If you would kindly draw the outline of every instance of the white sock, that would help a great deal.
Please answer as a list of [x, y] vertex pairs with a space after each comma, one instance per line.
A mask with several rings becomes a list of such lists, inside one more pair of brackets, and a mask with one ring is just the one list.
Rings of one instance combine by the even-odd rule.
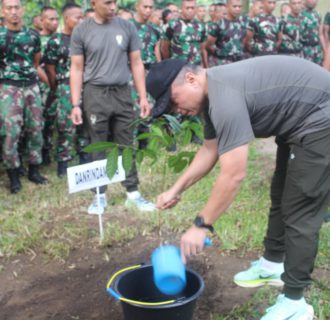
[[[105, 193], [99, 193], [99, 196], [100, 198], [104, 197], [105, 199], [106, 195]], [[94, 195], [97, 196], [97, 194]]]
[[127, 192], [127, 198], [131, 200], [132, 200], [136, 199], [140, 197], [140, 192], [138, 191], [134, 191], [132, 192]]
[[283, 262], [279, 263], [270, 261], [266, 259], [263, 257], [260, 258], [261, 266], [261, 267], [271, 271], [276, 271], [280, 269], [283, 269]]

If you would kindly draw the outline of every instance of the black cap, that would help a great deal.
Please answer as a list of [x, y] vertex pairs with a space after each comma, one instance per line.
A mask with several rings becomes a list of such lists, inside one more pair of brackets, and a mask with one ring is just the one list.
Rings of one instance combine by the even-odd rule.
[[168, 109], [171, 96], [171, 85], [181, 70], [184, 65], [188, 64], [186, 61], [177, 59], [167, 59], [152, 65], [146, 79], [146, 85], [148, 93], [153, 97], [156, 101], [152, 110], [152, 116], [155, 118], [160, 116], [165, 113]]

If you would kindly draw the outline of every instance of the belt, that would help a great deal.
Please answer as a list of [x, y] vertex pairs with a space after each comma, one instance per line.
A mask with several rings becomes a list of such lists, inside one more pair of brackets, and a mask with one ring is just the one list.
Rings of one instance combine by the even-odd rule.
[[119, 85], [102, 85], [94, 84], [87, 82], [85, 83], [84, 84], [85, 87], [86, 85], [101, 89], [110, 89], [108, 90], [115, 89], [122, 89], [128, 87], [128, 83], [123, 84]]
[[17, 87], [26, 87], [31, 86], [37, 83], [37, 81], [36, 79], [30, 80], [18, 80], [4, 79], [0, 79], [0, 83], [10, 85]]

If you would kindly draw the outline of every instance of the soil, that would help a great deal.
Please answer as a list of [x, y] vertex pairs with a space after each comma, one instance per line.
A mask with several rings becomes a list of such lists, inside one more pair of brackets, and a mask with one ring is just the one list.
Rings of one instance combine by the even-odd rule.
[[[81, 245], [72, 251], [68, 259], [62, 262], [54, 261], [47, 261], [42, 252], [31, 252], [17, 256], [13, 260], [0, 262], [5, 268], [0, 274], [0, 320], [24, 320], [28, 319], [39, 320], [68, 320], [72, 319], [87, 320], [121, 320], [123, 317], [120, 303], [107, 295], [105, 288], [108, 279], [118, 270], [141, 262], [150, 263], [150, 253], [159, 245], [159, 238], [155, 235], [139, 236], [127, 243], [115, 245], [111, 247], [103, 247], [87, 243]], [[250, 261], [258, 256], [257, 252], [241, 259], [238, 253], [227, 254], [221, 250], [220, 244], [216, 240], [212, 247], [207, 248], [204, 252], [189, 263], [189, 267], [196, 271], [203, 277], [205, 284], [205, 291], [197, 302], [193, 319], [209, 320], [215, 314], [226, 314], [249, 299], [258, 290], [237, 287], [232, 281], [233, 275], [249, 266]], [[122, 213], [118, 212], [108, 219], [123, 219], [127, 222], [136, 224], [136, 220], [130, 219], [127, 212], [121, 217]], [[165, 237], [175, 243], [179, 242], [178, 235], [169, 234]], [[270, 139], [266, 148], [271, 154], [274, 150], [273, 143]], [[67, 211], [56, 209], [56, 215], [67, 216]], [[318, 276], [328, 278], [330, 274], [322, 274], [318, 271]], [[94, 228], [98, 226], [96, 216]], [[263, 310], [265, 306], [260, 305], [259, 310]]]
[[[0, 307], [2, 320], [12, 320], [29, 319], [38, 320], [53, 319], [64, 320], [68, 319], [99, 320], [107, 319], [116, 320], [123, 319], [120, 303], [107, 295], [105, 288], [107, 281], [114, 272], [122, 268], [142, 262], [149, 263], [151, 251], [159, 245], [157, 238], [144, 237], [140, 236], [123, 246], [117, 246], [109, 248], [81, 248], [73, 251], [68, 260], [64, 264], [54, 261], [46, 263], [42, 254], [32, 255], [22, 255], [4, 265], [6, 269], [0, 273]], [[201, 274], [205, 282], [205, 291], [197, 303], [193, 319], [211, 319], [211, 314], [225, 314], [248, 299], [257, 290], [238, 288], [232, 281], [233, 275], [249, 265], [250, 258], [243, 259], [222, 253], [217, 243], [189, 263], [189, 267]]]

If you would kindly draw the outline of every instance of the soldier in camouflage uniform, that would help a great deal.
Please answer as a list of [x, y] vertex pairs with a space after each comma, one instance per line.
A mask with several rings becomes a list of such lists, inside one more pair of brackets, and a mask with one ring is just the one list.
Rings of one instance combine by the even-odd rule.
[[70, 77], [70, 66], [71, 62], [70, 53], [70, 40], [73, 29], [83, 18], [83, 13], [80, 6], [73, 4], [68, 4], [63, 7], [62, 12], [64, 20], [64, 28], [62, 33], [55, 33], [50, 39], [47, 44], [43, 59], [45, 63], [51, 90], [51, 94], [57, 96], [53, 104], [56, 108], [55, 113], [55, 120], [54, 124], [57, 131], [57, 137], [56, 160], [58, 162], [57, 173], [59, 177], [65, 176], [67, 171], [68, 163], [72, 158], [74, 145], [75, 131], [72, 121], [70, 117], [72, 109], [70, 87], [69, 81]]
[[[222, 19], [227, 18], [227, 8], [225, 2], [219, 2], [215, 4], [212, 4], [209, 8], [209, 14], [211, 19], [206, 23], [206, 30], [208, 36], [211, 30], [218, 27], [217, 26], [217, 25]], [[210, 49], [208, 50], [207, 51], [205, 47], [205, 53], [203, 53], [207, 58], [207, 66], [210, 67], [218, 65], [218, 59], [216, 55], [215, 54], [215, 45]]]
[[215, 55], [217, 59], [216, 65], [221, 65], [230, 63], [241, 60], [243, 55], [243, 52], [241, 44], [243, 39], [244, 32], [243, 31], [243, 27], [239, 18], [240, 17], [242, 5], [241, 4], [241, 0], [227, 0], [227, 18], [225, 18], [212, 25], [211, 29], [208, 32], [208, 38], [206, 44], [207, 51], [208, 49], [210, 52], [215, 44], [214, 56]]
[[[141, 57], [146, 71], [148, 71], [153, 63], [159, 62], [161, 60], [160, 47], [160, 43], [161, 31], [159, 27], [152, 23], [148, 21], [151, 15], [153, 10], [154, 4], [153, 0], [138, 0], [136, 6], [136, 14], [135, 19], [130, 20], [135, 26], [137, 30], [140, 40], [142, 44], [141, 53]], [[136, 108], [138, 108], [138, 99], [136, 91], [132, 85], [132, 97]]]
[[325, 45], [323, 36], [322, 31], [321, 21], [321, 17], [320, 13], [315, 10], [317, 4], [317, 0], [305, 0], [305, 10], [302, 11], [301, 40], [303, 47], [303, 54], [304, 58], [317, 64], [322, 65], [323, 61], [323, 54], [325, 51]]
[[281, 18], [280, 27], [282, 34], [282, 41], [279, 48], [279, 53], [282, 54], [291, 55], [299, 57], [303, 57], [302, 50], [302, 44], [300, 40], [301, 32], [301, 23], [302, 18], [300, 14], [302, 9], [302, 0], [290, 0], [289, 4], [291, 9], [291, 13], [286, 16]]
[[23, 10], [20, 0], [2, 0], [2, 11], [4, 15], [6, 23], [4, 27], [0, 27], [0, 99], [1, 103], [0, 116], [0, 132], [3, 141], [2, 150], [3, 163], [7, 171], [10, 182], [10, 192], [15, 193], [20, 192], [21, 186], [19, 178], [18, 170], [20, 163], [18, 152], [18, 142], [24, 125], [28, 154], [29, 168], [28, 179], [37, 184], [44, 184], [48, 180], [40, 175], [38, 167], [41, 162], [41, 150], [43, 141], [41, 132], [43, 124], [42, 113], [42, 108], [39, 88], [37, 82], [37, 68], [39, 68], [40, 54], [40, 40], [36, 32], [23, 26]]
[[263, 14], [264, 12], [264, 7], [263, 0], [254, 0], [252, 4], [248, 13], [240, 17], [241, 23], [243, 27], [244, 38], [243, 41], [243, 59], [247, 59], [252, 57], [251, 53], [247, 50], [246, 41], [248, 28], [250, 21], [251, 20], [258, 15]]
[[[149, 21], [154, 8], [154, 0], [138, 0], [136, 4], [136, 13], [135, 18], [131, 20], [135, 26], [137, 30], [142, 46], [141, 51], [141, 56], [144, 66], [147, 75], [148, 70], [150, 69], [151, 65], [161, 60], [160, 47], [161, 29], [157, 26]], [[139, 98], [135, 87], [132, 78], [130, 82], [132, 98], [134, 104], [134, 108], [138, 115], [140, 113]], [[141, 124], [137, 129], [137, 135], [149, 131], [149, 127]], [[139, 140], [139, 148], [142, 149], [147, 146], [147, 140]], [[150, 95], [147, 99], [152, 103]]]
[[[50, 152], [52, 145], [52, 137], [53, 133], [54, 123], [56, 112], [56, 106], [53, 101], [49, 95], [50, 92], [48, 78], [46, 82], [39, 82], [40, 88], [42, 101], [44, 109], [44, 117], [45, 121], [43, 133], [44, 139], [44, 144], [42, 152], [43, 158], [43, 164], [47, 165], [51, 163], [50, 156]], [[41, 65], [42, 69], [45, 69], [45, 65], [43, 59], [44, 53], [48, 42], [51, 37], [56, 31], [58, 27], [59, 19], [58, 14], [54, 8], [46, 6], [41, 11], [41, 15], [42, 31], [40, 32], [41, 48]]]
[[272, 14], [275, 8], [276, 4], [276, 0], [263, 0], [264, 8], [264, 13], [256, 16], [250, 20], [245, 41], [246, 48], [253, 56], [257, 56], [273, 54], [277, 54], [277, 49], [281, 41], [280, 20]]
[[195, 14], [196, 4], [195, 0], [182, 0], [181, 18], [170, 20], [163, 34], [163, 38], [161, 42], [161, 49], [163, 58], [177, 58], [198, 65], [202, 65], [202, 52], [201, 45], [206, 39], [206, 30], [204, 25], [194, 18]]

